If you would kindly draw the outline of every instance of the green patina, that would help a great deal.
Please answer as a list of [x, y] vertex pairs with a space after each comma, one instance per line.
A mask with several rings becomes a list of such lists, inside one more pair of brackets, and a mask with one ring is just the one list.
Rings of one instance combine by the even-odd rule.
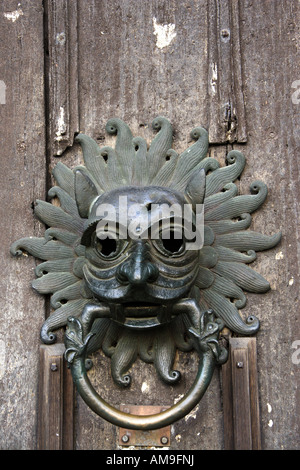
[[[49, 345], [57, 339], [54, 331], [67, 326], [66, 342], [68, 359], [71, 364], [78, 359], [81, 378], [87, 356], [100, 348], [111, 358], [112, 375], [117, 384], [127, 386], [130, 382], [129, 369], [137, 357], [154, 364], [160, 377], [169, 384], [179, 380], [180, 373], [172, 369], [176, 350], [189, 351], [195, 348], [200, 355], [209, 349], [212, 364], [224, 361], [226, 356], [218, 344], [219, 331], [225, 326], [235, 333], [243, 335], [253, 334], [259, 330], [259, 320], [251, 315], [245, 322], [239, 311], [246, 306], [246, 292], [263, 293], [270, 289], [269, 283], [248, 265], [256, 259], [256, 252], [273, 248], [279, 241], [282, 235], [267, 236], [250, 230], [251, 214], [263, 204], [267, 195], [267, 186], [262, 182], [256, 181], [250, 185], [250, 194], [240, 196], [235, 182], [244, 170], [245, 158], [241, 152], [234, 150], [228, 153], [225, 166], [221, 168], [217, 160], [208, 156], [208, 135], [204, 128], [196, 128], [190, 133], [195, 143], [179, 155], [172, 149], [173, 127], [166, 118], [158, 117], [153, 122], [153, 129], [158, 131], [150, 146], [140, 137], [134, 138], [128, 126], [118, 118], [109, 119], [106, 128], [108, 133], [116, 136], [115, 148], [107, 147], [101, 148], [89, 137], [80, 133], [76, 138], [83, 151], [84, 165], [69, 169], [59, 161], [52, 173], [58, 185], [50, 189], [49, 198], [58, 197], [61, 207], [42, 201], [37, 201], [34, 214], [49, 227], [42, 238], [22, 238], [11, 246], [12, 255], [21, 255], [24, 250], [42, 261], [37, 267], [33, 288], [41, 294], [50, 294], [53, 311], [42, 327], [41, 340]], [[129, 204], [139, 203], [146, 207], [158, 203], [189, 204], [193, 210], [196, 204], [204, 204], [204, 243], [200, 250], [185, 250], [184, 242], [174, 250], [166, 246], [162, 240], [141, 239], [117, 241], [111, 249], [97, 238], [97, 208], [102, 202], [115, 205], [119, 194], [128, 195]], [[74, 380], [79, 384], [78, 363], [74, 368]], [[207, 325], [211, 325], [213, 336], [205, 335]]]

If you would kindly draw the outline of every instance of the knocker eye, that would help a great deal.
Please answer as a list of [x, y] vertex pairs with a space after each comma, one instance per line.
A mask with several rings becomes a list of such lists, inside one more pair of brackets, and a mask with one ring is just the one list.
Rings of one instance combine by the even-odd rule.
[[117, 250], [117, 244], [116, 240], [108, 238], [101, 240], [98, 238], [96, 238], [96, 251], [101, 255], [106, 257], [115, 255]]
[[158, 240], [152, 240], [156, 248], [165, 255], [172, 256], [177, 256], [182, 255], [185, 251], [185, 241], [183, 235], [182, 230], [172, 228], [169, 230], [164, 230], [160, 231]]
[[119, 256], [123, 251], [125, 247], [125, 240], [120, 240], [116, 238], [107, 237], [102, 239], [100, 238], [95, 234], [93, 242], [94, 247], [98, 255], [99, 255], [103, 258], [107, 258], [111, 259]]

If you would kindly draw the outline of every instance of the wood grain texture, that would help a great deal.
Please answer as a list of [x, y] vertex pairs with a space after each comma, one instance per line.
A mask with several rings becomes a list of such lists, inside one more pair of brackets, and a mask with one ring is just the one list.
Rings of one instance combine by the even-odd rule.
[[[165, 115], [174, 125], [174, 149], [181, 151], [191, 144], [190, 131], [196, 126], [208, 124], [207, 108], [209, 104], [207, 100], [207, 1], [163, 2], [153, 1], [149, 2], [131, 1], [125, 2], [105, 1], [78, 2], [79, 14], [79, 92], [80, 130], [97, 140], [100, 145], [114, 145], [114, 139], [105, 133], [105, 123], [111, 117], [119, 117], [129, 124], [134, 135], [145, 137], [149, 143], [156, 136], [151, 127], [152, 120], [159, 115]], [[95, 368], [89, 372], [96, 387], [112, 404], [171, 405], [188, 390], [196, 374], [198, 361], [195, 355], [178, 355], [175, 364], [182, 372], [183, 378], [180, 384], [171, 387], [161, 383], [152, 366], [138, 361], [132, 369], [132, 384], [129, 389], [119, 390], [111, 380], [108, 361], [100, 354], [95, 359]], [[217, 370], [210, 388], [197, 408], [189, 416], [172, 426], [171, 449], [222, 448], [222, 419], [219, 376]], [[116, 448], [118, 440], [114, 427], [95, 416], [78, 398], [78, 406], [76, 444], [78, 448], [105, 449]], [[175, 38], [164, 48], [158, 41], [157, 28], [174, 25]], [[64, 159], [72, 165], [80, 160], [81, 154], [75, 150], [64, 153]], [[94, 433], [88, 432], [93, 427]]]
[[261, 429], [259, 403], [257, 365], [256, 338], [229, 338], [229, 358], [226, 364], [222, 368], [222, 388], [224, 419], [224, 448], [227, 450], [261, 450]]
[[257, 270], [271, 283], [271, 289], [266, 295], [249, 295], [246, 315], [255, 314], [261, 321], [261, 328], [257, 336], [259, 392], [262, 426], [262, 449], [294, 449], [299, 447], [299, 428], [300, 424], [299, 403], [299, 391], [300, 367], [292, 362], [292, 343], [300, 338], [299, 315], [299, 187], [299, 105], [292, 103], [292, 84], [300, 75], [300, 69], [297, 57], [297, 48], [299, 44], [299, 29], [300, 7], [299, 2], [271, 1], [254, 2], [243, 0], [240, 4], [241, 38], [244, 74], [244, 93], [246, 105], [248, 132], [248, 141], [246, 146], [242, 148], [248, 161], [241, 182], [241, 191], [246, 192], [254, 179], [260, 179], [266, 183], [269, 189], [268, 197], [263, 207], [253, 217], [253, 229], [269, 234], [282, 230], [283, 235], [281, 244], [272, 250], [260, 255], [255, 263]]
[[40, 363], [39, 386], [39, 403], [38, 426], [38, 450], [62, 450], [63, 430], [63, 357], [64, 345], [57, 344], [49, 346], [42, 345], [40, 349]]
[[[235, 57], [236, 86], [241, 86], [247, 126], [247, 144], [211, 145], [210, 152], [224, 164], [226, 152], [233, 147], [245, 152], [247, 164], [239, 184], [241, 192], [247, 194], [252, 180], [261, 179], [268, 185], [269, 193], [266, 202], [253, 218], [252, 229], [270, 235], [282, 229], [283, 238], [280, 246], [259, 255], [254, 268], [271, 282], [271, 291], [264, 295], [249, 295], [244, 315], [255, 314], [261, 320], [261, 329], [257, 336], [257, 356], [262, 449], [294, 449], [299, 447], [300, 422], [300, 366], [292, 361], [293, 342], [300, 339], [299, 314], [299, 122], [300, 104], [292, 101], [293, 83], [300, 79], [298, 54], [299, 46], [300, 5], [298, 1], [264, 0], [257, 2], [250, 0], [232, 0], [229, 19], [236, 27], [232, 35], [231, 51], [220, 55], [221, 64]], [[98, 140], [99, 144], [111, 145], [113, 139], [104, 135], [105, 122], [114, 115], [129, 123], [135, 135], [141, 135], [149, 141], [153, 138], [151, 120], [158, 115], [164, 114], [174, 124], [174, 148], [180, 152], [191, 143], [189, 131], [198, 124], [208, 128], [213, 125], [212, 104], [208, 96], [210, 62], [208, 36], [208, 19], [217, 24], [217, 17], [210, 18], [208, 6], [221, 4], [198, 0], [141, 2], [137, 0], [88, 1], [78, 0], [78, 102], [75, 91], [69, 91], [69, 106], [79, 106], [80, 130]], [[6, 105], [0, 105], [1, 129], [1, 217], [0, 244], [3, 263], [0, 290], [2, 298], [0, 344], [0, 393], [4, 403], [0, 409], [1, 449], [35, 449], [36, 442], [39, 331], [45, 315], [43, 299], [33, 293], [30, 287], [36, 261], [32, 258], [12, 259], [9, 254], [10, 243], [23, 236], [42, 235], [43, 229], [33, 216], [31, 206], [34, 200], [46, 198], [45, 180], [49, 178], [46, 162], [44, 81], [43, 2], [24, 0], [19, 8], [16, 1], [3, 0], [0, 7], [1, 62], [0, 77], [6, 84]], [[197, 368], [195, 355], [178, 354], [175, 366], [184, 372], [183, 383], [171, 388], [158, 382], [150, 366], [138, 363], [133, 367], [134, 386], [125, 392], [115, 389], [110, 376], [108, 360], [98, 353], [91, 376], [96, 386], [114, 403], [170, 404], [187, 390]], [[196, 410], [171, 428], [171, 449], [222, 449], [224, 445], [220, 376], [217, 370], [210, 387]], [[113, 449], [117, 447], [116, 428], [96, 417], [77, 397], [76, 423], [76, 448], [81, 449]], [[157, 27], [175, 24], [176, 35], [167, 46], [159, 47]], [[61, 161], [72, 167], [82, 161], [80, 149], [64, 150]], [[62, 96], [67, 95], [70, 82], [77, 86], [75, 67], [67, 84], [60, 75]], [[76, 47], [58, 58], [65, 64], [74, 64], [77, 54]], [[218, 20], [221, 28], [226, 27], [225, 15]], [[49, 162], [51, 168], [58, 160], [53, 157]], [[53, 125], [56, 114], [46, 120]], [[227, 85], [227, 79], [218, 86]]]
[[41, 345], [40, 350], [39, 392], [38, 431], [38, 437], [37, 446], [39, 450], [73, 450], [74, 429], [73, 428], [74, 404], [74, 390], [73, 383], [70, 371], [67, 369], [64, 357], [65, 346], [61, 342], [53, 345]]
[[237, 450], [252, 450], [251, 423], [250, 392], [249, 394], [249, 367], [247, 351], [243, 348], [232, 350], [232, 368], [233, 390], [234, 399], [233, 410], [233, 418], [235, 431], [234, 436], [234, 448]]
[[36, 262], [32, 257], [24, 256], [19, 259], [12, 258], [9, 251], [11, 243], [20, 238], [28, 235], [39, 236], [42, 232], [41, 226], [33, 216], [32, 205], [36, 198], [45, 198], [45, 175], [46, 171], [45, 148], [43, 19], [42, 1], [24, 1], [19, 8], [17, 2], [4, 0], [0, 6], [0, 79], [6, 83], [6, 104], [0, 105], [0, 162], [1, 228], [0, 232], [1, 268], [0, 290], [1, 300], [0, 320], [1, 324], [0, 339], [2, 345], [0, 383], [1, 406], [0, 411], [0, 450], [35, 449], [38, 386], [39, 332], [45, 314], [44, 307], [44, 300], [33, 292], [30, 285], [33, 278]]
[[[210, 142], [222, 143], [246, 140], [246, 128], [242, 87], [241, 59], [239, 37], [239, 12], [235, 1], [201, 0], [160, 2], [156, 0], [144, 4], [138, 0], [124, 2], [114, 1], [79, 3], [79, 73], [81, 128], [93, 133], [101, 141], [106, 115], [120, 117], [132, 125], [134, 132], [144, 132], [151, 139], [151, 123], [156, 115], [165, 115], [173, 122], [186, 124], [175, 129], [179, 144], [186, 142], [193, 127], [200, 124], [209, 130]], [[231, 32], [233, 40], [229, 41], [221, 33], [226, 26]], [[95, 127], [95, 122], [99, 122], [98, 135]]]
[[247, 130], [243, 90], [242, 60], [240, 38], [240, 27], [239, 4], [237, 0], [216, 0], [207, 2], [208, 48], [208, 75], [207, 80], [209, 121], [208, 126], [210, 143], [230, 143], [237, 142], [242, 143], [247, 141]]
[[78, 47], [77, 24], [78, 19], [77, 4], [77, 0], [70, 2], [67, 0], [44, 1], [46, 22], [45, 23], [46, 50], [45, 53], [46, 87], [47, 85], [48, 150], [51, 155], [57, 156], [62, 154], [67, 148], [73, 144], [75, 133], [79, 132], [78, 99]]
[[[271, 235], [283, 228], [284, 236], [282, 244], [269, 252], [260, 254], [253, 267], [271, 282], [272, 290], [265, 295], [250, 295], [244, 315], [255, 314], [261, 321], [261, 329], [258, 335], [258, 361], [262, 424], [262, 441], [265, 448], [296, 447], [299, 422], [297, 415], [297, 385], [299, 370], [291, 361], [291, 342], [299, 337], [299, 323], [296, 304], [298, 296], [298, 257], [297, 246], [298, 214], [297, 199], [299, 192], [296, 130], [299, 113], [291, 100], [291, 84], [300, 75], [296, 55], [296, 46], [299, 36], [296, 18], [299, 18], [299, 3], [268, 0], [257, 3], [246, 1], [231, 2], [230, 21], [235, 21], [236, 28], [231, 43], [240, 66], [235, 84], [240, 87], [242, 81], [247, 127], [247, 145], [233, 144], [245, 153], [247, 164], [239, 184], [242, 194], [248, 194], [251, 181], [261, 179], [269, 186], [269, 195], [262, 209], [254, 214], [252, 229]], [[79, 2], [79, 88], [80, 130], [95, 138], [102, 145], [111, 145], [114, 141], [104, 133], [105, 122], [112, 116], [117, 116], [129, 123], [135, 135], [141, 135], [149, 141], [153, 138], [151, 120], [160, 113], [169, 118], [174, 125], [174, 149], [181, 151], [190, 143], [189, 132], [196, 124], [208, 128], [213, 119], [210, 115], [211, 104], [208, 94], [209, 67], [207, 34], [209, 17], [207, 2], [198, 1], [174, 2], [147, 2], [147, 8], [141, 8], [139, 1], [126, 2]], [[223, 444], [220, 386], [217, 376], [196, 412], [199, 419], [191, 419], [174, 425], [173, 448], [222, 448]], [[116, 443], [114, 431], [109, 425], [88, 414], [79, 403], [77, 444], [79, 448], [108, 448]], [[143, 380], [154, 389], [155, 385], [150, 370], [136, 368], [138, 384], [129, 391], [124, 392], [114, 391], [112, 399], [118, 402], [125, 397], [134, 402], [139, 398]], [[176, 36], [165, 48], [158, 47], [154, 29], [155, 20], [157, 25], [175, 25]], [[64, 154], [65, 162], [73, 164], [81, 161], [81, 152], [76, 150]], [[211, 146], [210, 154], [217, 153], [223, 166], [226, 152], [233, 147], [228, 144], [228, 148]], [[90, 426], [102, 431], [104, 439], [90, 441]], [[171, 399], [170, 394], [159, 384], [155, 395]], [[286, 409], [281, 405], [282, 394], [288, 396]], [[102, 382], [95, 371], [94, 379], [100, 388]], [[220, 62], [225, 61], [227, 52], [220, 55]], [[188, 381], [192, 374], [192, 369], [186, 369]], [[224, 15], [220, 20], [220, 27], [226, 24]], [[109, 385], [105, 394], [112, 390]], [[109, 374], [104, 383], [108, 384]]]

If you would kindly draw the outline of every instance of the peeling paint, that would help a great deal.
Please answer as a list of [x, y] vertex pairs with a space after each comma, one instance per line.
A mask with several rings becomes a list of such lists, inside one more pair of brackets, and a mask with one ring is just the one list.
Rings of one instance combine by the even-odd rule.
[[153, 24], [154, 30], [153, 34], [157, 36], [156, 46], [160, 49], [162, 49], [170, 45], [171, 42], [173, 41], [177, 34], [175, 31], [175, 24], [170, 24], [172, 23], [162, 25], [157, 23], [157, 19], [153, 16]]
[[271, 413], [272, 411], [272, 406], [268, 403], [267, 402], [267, 407], [268, 413]]
[[217, 91], [216, 84], [217, 84], [218, 76], [218, 70], [216, 62], [211, 65], [211, 86], [212, 94], [215, 95]]
[[142, 394], [143, 393], [147, 393], [149, 390], [149, 385], [145, 382], [144, 381], [141, 387]]
[[197, 412], [199, 408], [199, 405], [195, 407], [190, 413], [186, 415], [184, 419], [185, 419], [186, 423], [190, 418], [196, 419], [197, 417]]
[[63, 107], [60, 107], [60, 114], [57, 121], [57, 125], [56, 140], [58, 141], [62, 140], [62, 136], [66, 131], [65, 116], [65, 112]]
[[180, 394], [179, 396], [174, 399], [174, 404], [175, 404], [181, 400], [184, 396], [184, 394]]
[[24, 14], [21, 8], [20, 9], [21, 5], [22, 4], [18, 4], [18, 9], [14, 11], [5, 13], [3, 13], [4, 17], [10, 21], [15, 22], [19, 17], [24, 15]]
[[283, 259], [284, 257], [283, 253], [282, 252], [281, 250], [280, 252], [276, 253], [275, 258], [277, 260]]

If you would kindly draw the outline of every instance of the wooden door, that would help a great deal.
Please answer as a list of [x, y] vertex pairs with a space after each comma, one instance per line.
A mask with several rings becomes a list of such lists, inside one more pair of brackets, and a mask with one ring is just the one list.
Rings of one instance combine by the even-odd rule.
[[[299, 448], [299, 362], [297, 352], [300, 339], [298, 311], [299, 259], [297, 250], [299, 181], [297, 151], [299, 147], [299, 100], [298, 95], [300, 72], [297, 60], [300, 9], [298, 1], [270, 0], [255, 2], [248, 0], [186, 0], [182, 1], [94, 0], [11, 1], [1, 2], [0, 80], [3, 84], [0, 97], [1, 129], [1, 188], [2, 200], [1, 249], [4, 262], [1, 280], [2, 306], [0, 340], [0, 380], [3, 405], [1, 409], [1, 426], [5, 431], [0, 438], [0, 449], [33, 449], [37, 447], [38, 383], [42, 375], [39, 369], [39, 330], [44, 319], [49, 313], [49, 303], [31, 291], [30, 282], [34, 276], [35, 261], [32, 257], [10, 258], [9, 245], [21, 236], [42, 235], [44, 227], [33, 217], [32, 208], [36, 199], [45, 199], [52, 184], [51, 170], [59, 160], [71, 168], [83, 161], [79, 146], [73, 145], [74, 134], [80, 131], [92, 137], [101, 145], [112, 145], [114, 140], [104, 132], [106, 121], [111, 117], [119, 117], [129, 124], [134, 135], [141, 135], [149, 142], [153, 139], [152, 120], [159, 115], [165, 115], [175, 127], [173, 148], [180, 152], [190, 145], [190, 130], [199, 124], [209, 131], [209, 153], [224, 166], [226, 155], [232, 148], [242, 150], [248, 162], [239, 184], [240, 193], [247, 193], [252, 180], [262, 179], [270, 189], [266, 203], [253, 217], [252, 228], [269, 235], [281, 229], [283, 233], [282, 245], [259, 255], [254, 268], [271, 282], [271, 291], [264, 295], [249, 295], [244, 315], [254, 314], [261, 320], [261, 328], [257, 336], [257, 357], [261, 444], [264, 449]], [[137, 361], [131, 371], [133, 382], [130, 390], [119, 390], [110, 377], [109, 361], [100, 351], [95, 357], [91, 377], [96, 388], [113, 404], [168, 406], [184, 394], [193, 380], [197, 369], [197, 357], [193, 354], [178, 353], [175, 366], [183, 372], [182, 383], [171, 387], [163, 384], [155, 377], [151, 366]], [[217, 369], [207, 392], [195, 411], [171, 427], [171, 450], [223, 449], [229, 447], [228, 424], [223, 404], [227, 399], [221, 369]], [[74, 413], [74, 449], [119, 449], [118, 429], [97, 416], [76, 395]]]

